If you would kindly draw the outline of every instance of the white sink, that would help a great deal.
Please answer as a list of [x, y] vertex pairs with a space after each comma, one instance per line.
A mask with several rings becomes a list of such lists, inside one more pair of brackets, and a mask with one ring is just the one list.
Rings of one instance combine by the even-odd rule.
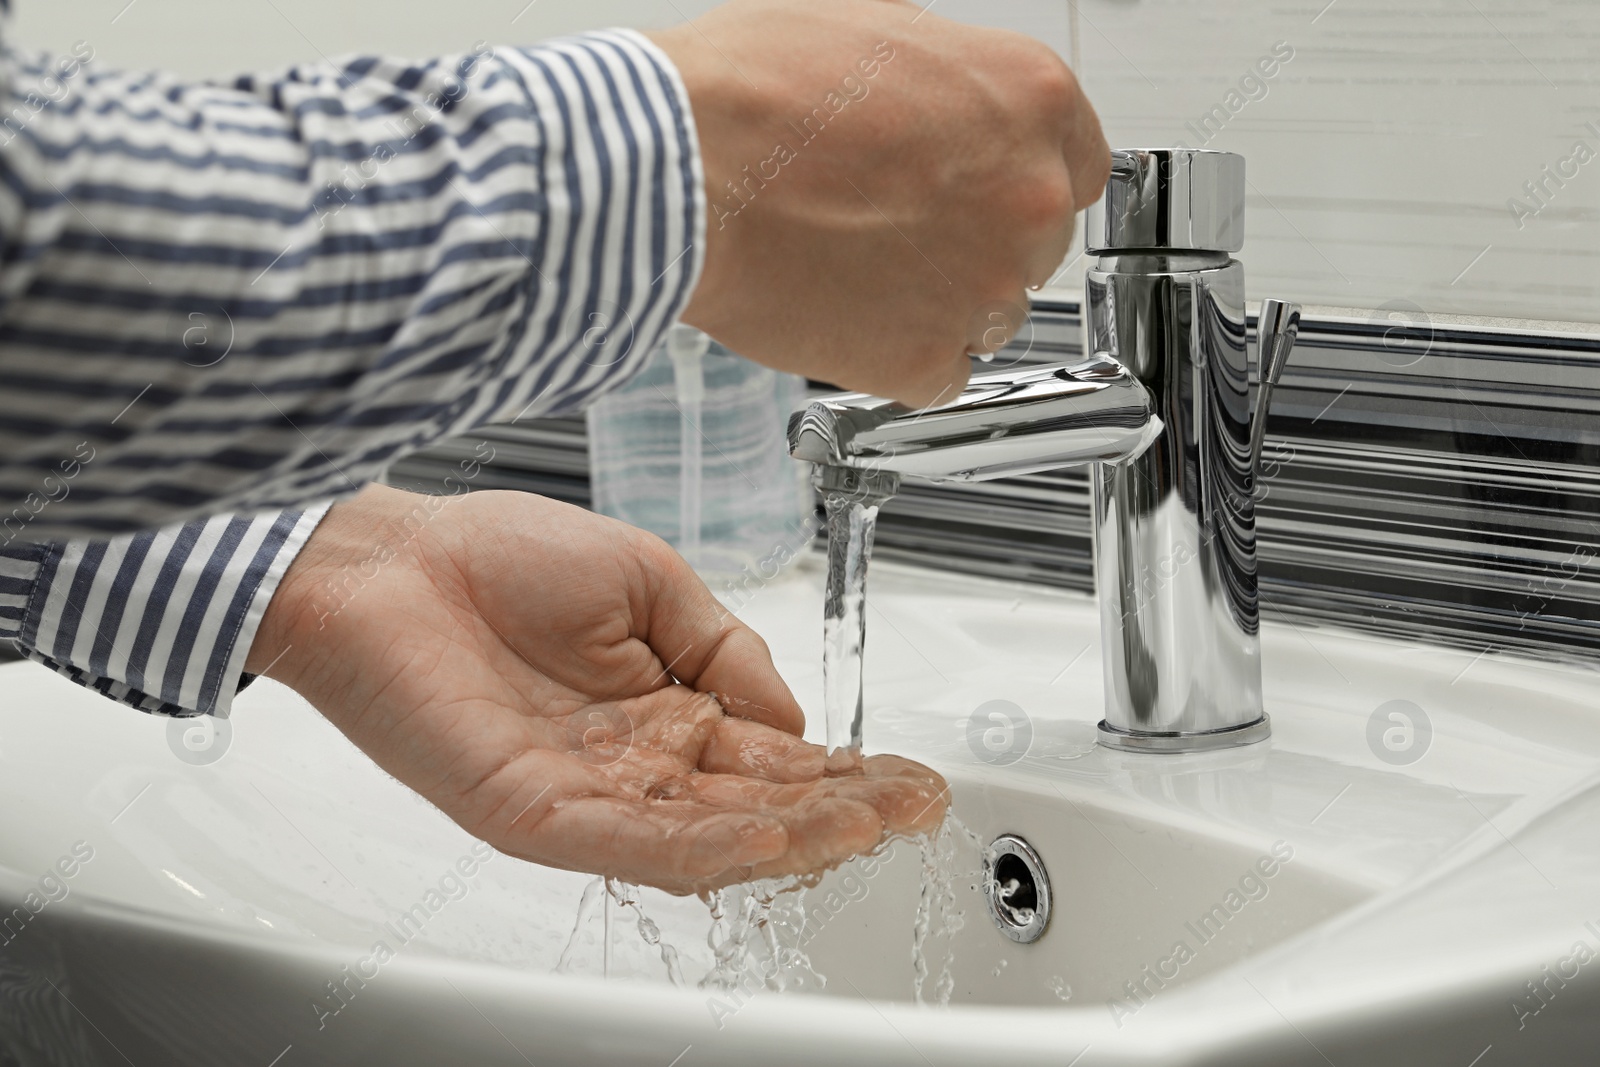
[[[856, 861], [806, 893], [804, 947], [827, 985], [783, 992], [693, 988], [711, 966], [706, 905], [647, 891], [642, 905], [680, 954], [690, 986], [676, 989], [626, 911], [614, 909], [609, 980], [604, 979], [599, 911], [579, 930], [565, 972], [555, 973], [589, 878], [496, 857], [478, 867], [470, 838], [376, 768], [289, 691], [260, 682], [237, 701], [228, 751], [209, 766], [182, 762], [170, 747], [177, 726], [120, 708], [26, 663], [0, 667], [0, 790], [12, 815], [0, 829], [0, 889], [15, 906], [0, 957], [9, 995], [0, 998], [0, 1047], [19, 1063], [250, 1064], [362, 1063], [875, 1064], [1468, 1064], [1592, 1062], [1600, 967], [1600, 740], [1595, 673], [1579, 668], [1415, 646], [1267, 621], [1263, 644], [1272, 740], [1243, 750], [1186, 756], [1118, 754], [1093, 745], [1101, 698], [1095, 606], [1084, 597], [876, 564], [869, 613], [867, 747], [919, 757], [947, 774], [960, 820], [984, 841], [1013, 832], [1033, 845], [1050, 873], [1054, 914], [1042, 939], [1022, 946], [1001, 936], [969, 874], [953, 882], [960, 929], [931, 936], [926, 1001], [948, 965], [950, 1006], [916, 1003], [911, 949], [922, 873], [918, 846], [900, 841], [882, 863]], [[820, 730], [820, 574], [809, 570], [759, 591], [741, 614], [760, 630]], [[1415, 763], [1387, 763], [1367, 741], [1372, 712], [1392, 700], [1413, 701], [1431, 719], [1431, 745]], [[973, 712], [995, 700], [1021, 708], [1032, 742], [1016, 761], [983, 743], [990, 720]], [[970, 873], [979, 853], [962, 837], [955, 858]], [[327, 983], [345, 982], [347, 1005], [334, 1014]], [[41, 881], [60, 861], [73, 875]]]

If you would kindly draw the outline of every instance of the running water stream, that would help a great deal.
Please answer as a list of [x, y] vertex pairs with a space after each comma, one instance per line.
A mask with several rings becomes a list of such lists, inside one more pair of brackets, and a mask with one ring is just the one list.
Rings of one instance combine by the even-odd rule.
[[[866, 582], [879, 508], [899, 490], [899, 475], [878, 471], [818, 466], [815, 479], [828, 520], [828, 563], [824, 607], [824, 696], [828, 774], [852, 774], [861, 770], [865, 702], [863, 669], [866, 631]], [[917, 837], [922, 859], [921, 891], [912, 933], [913, 998], [921, 1003], [931, 974], [930, 939], [936, 933], [950, 940], [964, 927], [965, 915], [956, 902], [957, 840], [964, 837], [977, 848], [980, 859], [976, 873], [981, 878], [987, 848], [952, 812], [936, 832]], [[953, 948], [947, 948], [933, 983], [932, 1000], [947, 1007], [954, 989]]]
[[836, 775], [856, 773], [861, 768], [864, 712], [863, 661], [866, 630], [866, 581], [879, 507], [898, 490], [899, 475], [832, 467], [818, 467], [816, 479], [828, 520], [828, 563], [824, 607], [824, 647], [823, 664], [827, 762], [828, 773]]

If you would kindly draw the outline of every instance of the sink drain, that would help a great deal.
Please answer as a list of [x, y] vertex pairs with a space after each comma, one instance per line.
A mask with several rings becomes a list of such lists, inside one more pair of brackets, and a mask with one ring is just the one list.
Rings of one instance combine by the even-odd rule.
[[990, 857], [985, 861], [983, 889], [992, 920], [1005, 936], [1018, 943], [1030, 943], [1042, 936], [1050, 919], [1051, 897], [1048, 876], [1038, 855], [1023, 838], [1006, 833], [995, 839], [990, 848]]

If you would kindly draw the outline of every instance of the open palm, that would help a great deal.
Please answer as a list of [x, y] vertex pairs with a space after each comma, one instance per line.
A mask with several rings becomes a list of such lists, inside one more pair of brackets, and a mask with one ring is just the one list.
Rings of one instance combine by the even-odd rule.
[[932, 770], [894, 756], [869, 757], [860, 775], [826, 776], [823, 750], [799, 739], [804, 717], [757, 635], [722, 608], [683, 560], [658, 538], [589, 512], [528, 494], [485, 492], [443, 501], [376, 486], [333, 508], [285, 576], [252, 647], [251, 664], [278, 659], [270, 673], [299, 691], [378, 764], [437, 805], [463, 827], [509, 855], [680, 892], [695, 892], [757, 877], [816, 872], [873, 847], [890, 834], [931, 830], [945, 814], [945, 785]]

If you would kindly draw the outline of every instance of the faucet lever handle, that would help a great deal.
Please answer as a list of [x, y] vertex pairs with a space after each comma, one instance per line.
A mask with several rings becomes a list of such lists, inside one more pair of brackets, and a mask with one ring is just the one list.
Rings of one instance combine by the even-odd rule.
[[1258, 396], [1253, 414], [1249, 452], [1252, 472], [1258, 468], [1262, 452], [1272, 394], [1297, 338], [1302, 308], [1299, 304], [1269, 298], [1262, 301], [1257, 322], [1257, 337], [1259, 372]]

